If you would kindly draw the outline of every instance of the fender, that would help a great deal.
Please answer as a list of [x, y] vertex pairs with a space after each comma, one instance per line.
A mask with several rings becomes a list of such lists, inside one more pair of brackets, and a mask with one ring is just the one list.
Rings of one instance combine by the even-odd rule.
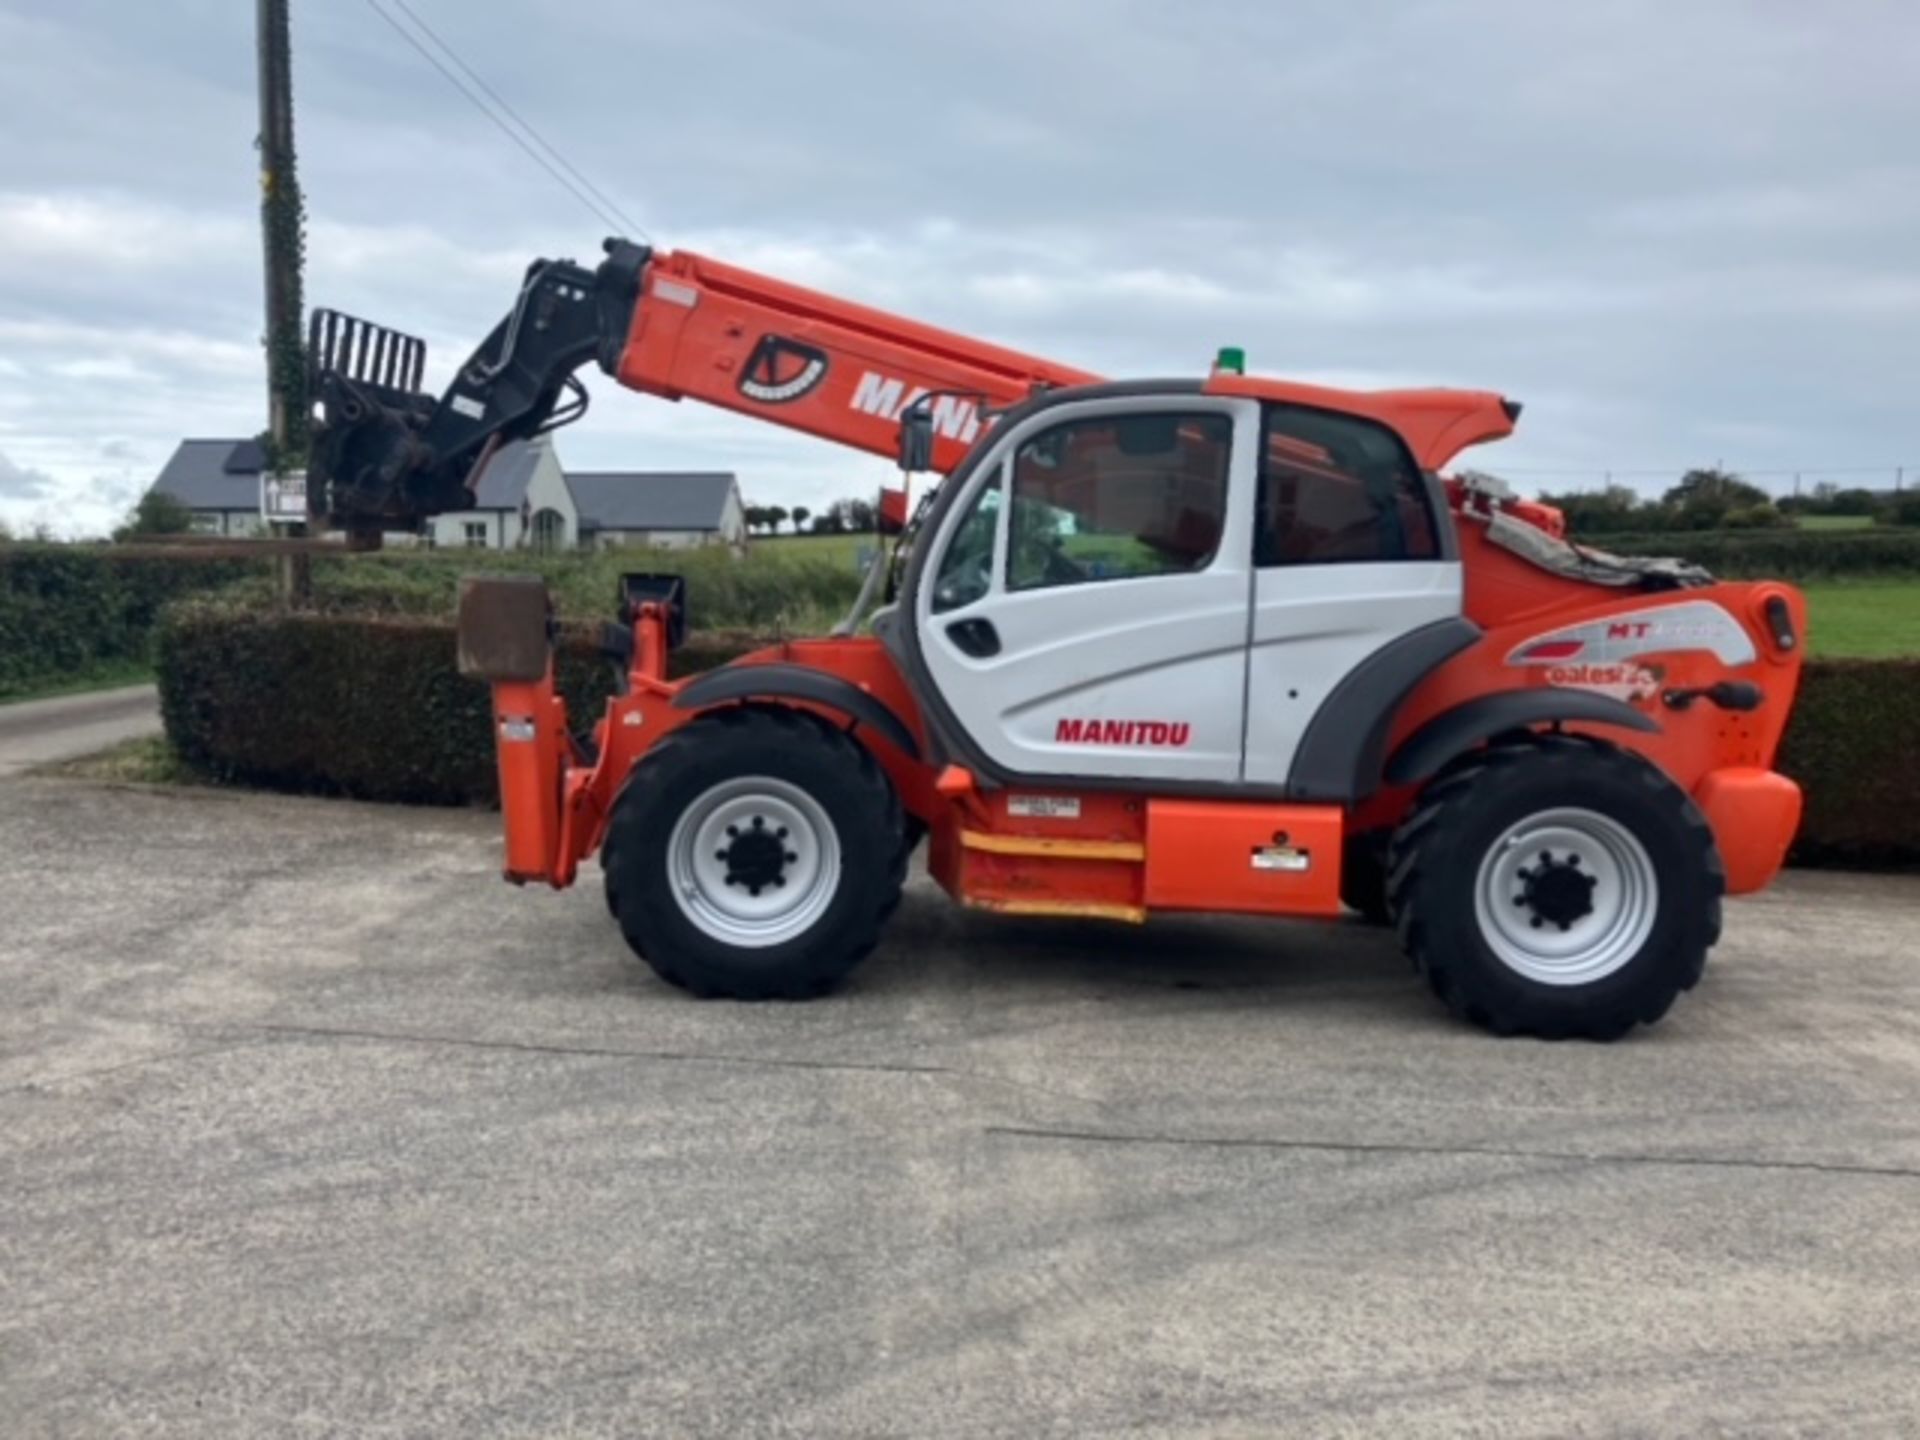
[[749, 698], [797, 700], [841, 712], [859, 724], [868, 725], [911, 759], [920, 759], [920, 749], [912, 733], [893, 710], [872, 695], [842, 677], [802, 665], [771, 663], [722, 666], [683, 685], [673, 696], [673, 707], [682, 710], [700, 709]]
[[1499, 733], [1543, 723], [1574, 722], [1611, 725], [1642, 732], [1658, 733], [1660, 725], [1640, 711], [1612, 697], [1578, 691], [1539, 687], [1500, 692], [1460, 704], [1430, 719], [1404, 741], [1389, 760], [1385, 774], [1389, 785], [1405, 785], [1427, 778], [1464, 750]]
[[1296, 798], [1326, 802], [1352, 802], [1364, 799], [1378, 788], [1390, 725], [1404, 698], [1438, 666], [1481, 638], [1481, 628], [1458, 616], [1430, 623], [1397, 637], [1359, 663], [1336, 685], [1309, 722], [1296, 749], [1289, 772], [1288, 792]]

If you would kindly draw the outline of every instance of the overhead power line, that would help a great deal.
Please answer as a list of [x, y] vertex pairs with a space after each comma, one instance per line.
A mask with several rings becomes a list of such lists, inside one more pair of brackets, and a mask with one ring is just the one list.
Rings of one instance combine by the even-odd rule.
[[611, 231], [651, 242], [651, 235], [627, 215], [506, 102], [404, 0], [391, 0], [471, 82], [471, 86], [378, 0], [364, 2], [462, 96]]
[[457, 52], [406, 0], [391, 0], [392, 4], [403, 13], [488, 97], [568, 174], [575, 180], [621, 224], [624, 233], [649, 242], [652, 237], [612, 199], [576, 167], [478, 73]]

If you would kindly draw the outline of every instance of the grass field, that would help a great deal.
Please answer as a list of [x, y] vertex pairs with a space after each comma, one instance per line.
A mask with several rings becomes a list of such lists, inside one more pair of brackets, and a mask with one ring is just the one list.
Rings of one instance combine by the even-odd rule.
[[1920, 656], [1920, 581], [1909, 580], [1812, 582], [1801, 586], [1809, 601], [1811, 654], [1821, 657], [1866, 657]]
[[1809, 530], [1840, 531], [1869, 529], [1873, 524], [1872, 518], [1867, 516], [1824, 515], [1802, 515], [1797, 518], [1798, 528]]
[[753, 552], [843, 563], [851, 569], [856, 568], [859, 557], [877, 542], [878, 537], [870, 534], [803, 534], [753, 538], [749, 543]]

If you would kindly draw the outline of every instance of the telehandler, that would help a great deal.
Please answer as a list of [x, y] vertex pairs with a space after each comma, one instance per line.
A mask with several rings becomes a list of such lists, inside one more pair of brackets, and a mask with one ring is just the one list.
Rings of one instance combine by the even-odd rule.
[[598, 851], [609, 905], [627, 942], [661, 977], [700, 996], [809, 998], [834, 986], [875, 946], [923, 835], [930, 874], [958, 902], [994, 911], [1137, 922], [1165, 910], [1335, 918], [1343, 905], [1394, 926], [1415, 968], [1454, 1013], [1499, 1034], [1610, 1039], [1658, 1018], [1697, 980], [1721, 929], [1721, 899], [1769, 884], [1799, 821], [1800, 791], [1771, 767], [1797, 684], [1807, 624], [1802, 596], [1782, 583], [1724, 583], [1679, 562], [1618, 559], [1567, 543], [1561, 516], [1474, 472], [1443, 475], [1465, 448], [1510, 435], [1522, 407], [1495, 393], [1440, 389], [1357, 392], [1251, 377], [1230, 348], [1200, 377], [1116, 382], [692, 255], [609, 239], [599, 266], [537, 261], [512, 308], [438, 397], [422, 392], [423, 343], [333, 311], [315, 313], [310, 339], [319, 422], [308, 469], [315, 517], [364, 537], [471, 506], [478, 477], [500, 446], [579, 418], [588, 400], [575, 371], [591, 360], [624, 387], [671, 400], [692, 398], [899, 460], [903, 470], [942, 475], [833, 636], [782, 642], [688, 681], [665, 678], [688, 608], [677, 576], [628, 575], [606, 643], [623, 683], [588, 733], [577, 734], [554, 687], [549, 597], [537, 578], [473, 577], [462, 587], [460, 665], [492, 685], [508, 879], [565, 887]]

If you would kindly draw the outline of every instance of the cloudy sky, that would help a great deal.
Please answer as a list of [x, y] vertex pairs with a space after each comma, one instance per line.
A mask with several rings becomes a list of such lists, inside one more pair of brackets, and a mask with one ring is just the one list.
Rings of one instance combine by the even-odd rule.
[[[409, 1], [490, 83], [663, 244], [697, 249], [1112, 375], [1198, 373], [1220, 343], [1245, 345], [1257, 370], [1356, 386], [1440, 382], [1502, 389], [1529, 404], [1520, 435], [1478, 459], [1535, 487], [1720, 461], [1755, 472], [1920, 469], [1920, 12], [1912, 3], [1590, 3], [1244, 0], [976, 0], [933, 6], [874, 0]], [[251, 434], [263, 426], [252, 6], [233, 0], [0, 0], [0, 519], [100, 530], [145, 486], [181, 435]], [[483, 120], [361, 0], [294, 0], [298, 142], [310, 214], [309, 300], [376, 317], [428, 338], [438, 381], [504, 310], [530, 257], [593, 254], [605, 227]], [[627, 396], [591, 371], [596, 407], [560, 444], [576, 466], [733, 468], [762, 503], [818, 503], [875, 484], [882, 462], [708, 412]]]

